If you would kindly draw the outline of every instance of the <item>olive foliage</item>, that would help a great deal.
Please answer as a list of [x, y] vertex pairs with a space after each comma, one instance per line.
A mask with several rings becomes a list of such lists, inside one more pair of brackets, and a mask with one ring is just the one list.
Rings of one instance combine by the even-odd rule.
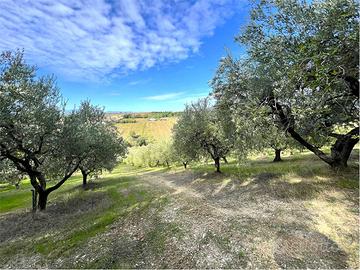
[[11, 178], [11, 173], [15, 176], [26, 176], [30, 179], [30, 183], [39, 195], [38, 207], [43, 211], [46, 207], [48, 195], [62, 185], [78, 170], [80, 165], [88, 166], [93, 151], [103, 139], [94, 133], [95, 129], [88, 122], [84, 123], [82, 114], [84, 110], [77, 111], [75, 110], [70, 113], [65, 113], [65, 104], [56, 85], [53, 77], [45, 76], [36, 77], [36, 68], [25, 63], [22, 51], [2, 53], [0, 59], [0, 150], [1, 178]]
[[[261, 1], [252, 11], [250, 23], [236, 39], [239, 43], [247, 47], [247, 56], [242, 59], [235, 59], [230, 55], [220, 61], [219, 67], [212, 83], [215, 97], [220, 103], [227, 99], [228, 109], [235, 119], [251, 119], [256, 123], [256, 119], [271, 116], [277, 126], [301, 145], [314, 153], [321, 159], [333, 167], [345, 167], [352, 149], [358, 141], [359, 129], [357, 123], [359, 105], [358, 101], [359, 91], [358, 61], [359, 57], [359, 7], [356, 1], [340, 0], [320, 1], [272, 0], [270, 1]], [[320, 147], [328, 143], [332, 144], [330, 156], [321, 151]], [[339, 127], [346, 132], [338, 133]]]
[[231, 142], [224, 129], [219, 118], [219, 115], [216, 110], [211, 104], [209, 98], [200, 99], [196, 102], [186, 105], [185, 109], [179, 118], [173, 129], [173, 136], [174, 146], [178, 155], [185, 161], [199, 159], [203, 157], [209, 157], [214, 160], [215, 167], [217, 172], [220, 172], [220, 160], [228, 155], [231, 149]]
[[80, 163], [79, 168], [83, 177], [83, 186], [86, 185], [88, 176], [97, 177], [103, 170], [110, 171], [117, 165], [121, 157], [125, 156], [127, 149], [126, 144], [122, 137], [118, 135], [116, 128], [106, 121], [103, 109], [92, 105], [89, 101], [83, 101], [78, 109], [75, 109], [71, 115], [74, 118], [73, 121], [77, 122], [76, 127], [80, 133], [84, 134], [81, 145], [83, 153], [83, 157]]
[[142, 167], [148, 167], [165, 166], [169, 167], [174, 160], [173, 157], [173, 150], [171, 141], [163, 141], [157, 142], [150, 143], [146, 145], [140, 146], [134, 146], [130, 148], [126, 158], [125, 162], [133, 166]]

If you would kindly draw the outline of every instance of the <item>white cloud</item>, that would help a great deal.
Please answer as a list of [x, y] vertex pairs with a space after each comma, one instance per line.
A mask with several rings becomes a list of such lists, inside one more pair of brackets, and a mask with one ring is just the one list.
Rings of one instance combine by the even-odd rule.
[[149, 100], [160, 101], [171, 100], [184, 94], [184, 92], [172, 92], [174, 93], [170, 93], [159, 95], [157, 95], [145, 97], [143, 98]]
[[203, 91], [198, 93], [190, 94], [187, 95], [182, 97], [175, 100], [174, 101], [174, 102], [184, 104], [189, 104], [198, 100], [202, 98], [208, 97], [210, 92], [210, 90], [208, 91]]
[[231, 16], [236, 6], [239, 6], [239, 0], [202, 0], [192, 1], [160, 0], [156, 1], [144, 0], [121, 0], [111, 4], [104, 0], [61, 0], [55, 1], [49, 0], [26, 1], [22, 0], [0, 0], [0, 27], [1, 31], [0, 50], [13, 50], [17, 48], [24, 48], [28, 59], [40, 67], [46, 67], [56, 73], [64, 75], [68, 78], [87, 80], [98, 79], [114, 73], [123, 73], [128, 71], [149, 68], [161, 62], [176, 61], [186, 58], [200, 49], [202, 38], [212, 35], [216, 27], [223, 22], [225, 18]]

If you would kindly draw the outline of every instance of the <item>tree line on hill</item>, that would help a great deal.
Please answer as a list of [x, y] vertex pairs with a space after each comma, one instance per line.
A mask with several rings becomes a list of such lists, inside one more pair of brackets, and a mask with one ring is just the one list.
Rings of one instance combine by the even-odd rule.
[[177, 117], [181, 115], [181, 112], [175, 112], [165, 111], [163, 112], [158, 112], [140, 113], [129, 113], [123, 114], [123, 118], [125, 119], [138, 118], [152, 118], [157, 119], [171, 117]]

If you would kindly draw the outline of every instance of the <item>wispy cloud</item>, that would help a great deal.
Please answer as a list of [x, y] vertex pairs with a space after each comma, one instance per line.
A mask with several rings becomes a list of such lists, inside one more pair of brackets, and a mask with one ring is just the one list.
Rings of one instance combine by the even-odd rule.
[[142, 84], [146, 84], [146, 83], [151, 81], [150, 77], [149, 79], [139, 80], [129, 82], [128, 85], [133, 86]]
[[149, 96], [143, 98], [149, 100], [160, 101], [171, 100], [176, 98], [184, 94], [184, 92], [172, 92], [174, 93], [170, 93], [159, 95]]
[[212, 35], [216, 27], [232, 14], [241, 1], [237, 0], [212, 0], [176, 1], [160, 0], [156, 1], [144, 0], [123, 0], [111, 2], [104, 0], [57, 0], [28, 1], [16, 0], [0, 0], [0, 25], [1, 31], [0, 50], [12, 50], [16, 48], [24, 48], [29, 59], [40, 67], [45, 67], [68, 78], [89, 80], [99, 78], [116, 73], [124, 73], [129, 71], [149, 68], [159, 63], [184, 59], [199, 50], [203, 38]]

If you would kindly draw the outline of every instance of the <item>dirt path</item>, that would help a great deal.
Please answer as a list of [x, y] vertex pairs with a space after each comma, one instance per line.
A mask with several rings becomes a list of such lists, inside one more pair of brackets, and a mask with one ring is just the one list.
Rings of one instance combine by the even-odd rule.
[[[283, 198], [283, 183], [279, 183], [275, 175], [260, 174], [250, 183], [215, 174], [201, 175], [188, 172], [179, 173], [153, 173], [142, 176], [142, 180], [154, 188], [167, 190], [169, 203], [160, 214], [165, 222], [177, 224], [187, 233], [174, 245], [182, 251], [178, 256], [192, 254], [190, 267], [211, 268], [237, 267], [274, 268], [282, 267], [301, 268], [344, 268], [348, 267], [349, 258], [336, 242], [325, 235], [316, 230], [317, 216], [306, 206], [307, 202], [317, 198], [319, 194], [305, 194], [297, 200]], [[181, 265], [174, 265], [170, 263], [173, 268]]]

